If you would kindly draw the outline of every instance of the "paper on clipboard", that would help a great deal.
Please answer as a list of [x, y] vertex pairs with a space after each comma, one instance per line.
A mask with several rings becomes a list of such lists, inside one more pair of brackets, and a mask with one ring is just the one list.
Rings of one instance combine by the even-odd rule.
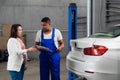
[[43, 46], [39, 46], [37, 45], [35, 46], [38, 50], [42, 51], [42, 50], [51, 52], [53, 51], [48, 48]]

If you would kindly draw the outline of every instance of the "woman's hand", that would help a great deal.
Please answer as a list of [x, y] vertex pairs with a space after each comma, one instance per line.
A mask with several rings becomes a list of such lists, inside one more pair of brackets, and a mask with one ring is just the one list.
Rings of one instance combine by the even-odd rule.
[[33, 52], [37, 51], [37, 48], [33, 46], [33, 47], [28, 48], [27, 51], [29, 52]]

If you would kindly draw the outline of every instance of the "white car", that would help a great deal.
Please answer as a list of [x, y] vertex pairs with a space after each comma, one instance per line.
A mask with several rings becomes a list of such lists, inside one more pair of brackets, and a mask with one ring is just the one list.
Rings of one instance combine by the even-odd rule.
[[120, 26], [113, 26], [112, 28], [108, 28], [110, 29], [106, 32], [97, 33], [89, 37], [83, 38], [72, 40], [70, 41], [71, 49], [71, 50], [67, 56], [66, 66], [69, 71], [74, 73], [74, 74], [78, 75], [78, 79], [75, 80], [82, 80], [82, 79], [79, 78], [84, 78], [83, 80], [120, 80]]

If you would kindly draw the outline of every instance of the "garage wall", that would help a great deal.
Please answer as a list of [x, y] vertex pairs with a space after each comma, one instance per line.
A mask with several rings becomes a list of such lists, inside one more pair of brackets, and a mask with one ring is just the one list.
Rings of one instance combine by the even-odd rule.
[[93, 33], [99, 32], [103, 30], [105, 27], [109, 27], [117, 24], [120, 24], [120, 0], [93, 0]]
[[[0, 26], [3, 24], [9, 24], [18, 23], [22, 24], [24, 32], [27, 36], [27, 47], [33, 46], [34, 44], [35, 36], [38, 29], [39, 31], [40, 27], [40, 21], [43, 17], [47, 16], [51, 18], [52, 22], [52, 25], [57, 28], [60, 29], [63, 35], [65, 43], [65, 47], [64, 49], [61, 53], [61, 57], [66, 57], [67, 52], [67, 37], [68, 29], [67, 31], [68, 25], [68, 9], [69, 3], [73, 2], [77, 4], [78, 8], [78, 16], [86, 16], [86, 0], [0, 0]], [[84, 24], [80, 24], [79, 27], [78, 34], [79, 32], [79, 37], [83, 37], [87, 35], [85, 33], [86, 25]], [[30, 53], [29, 56], [31, 58], [38, 58], [38, 53], [33, 53], [35, 54]], [[0, 28], [0, 34], [1, 32], [1, 27]]]
[[105, 5], [106, 1], [107, 0], [93, 0], [93, 33], [99, 32], [103, 30], [106, 26], [105, 22], [106, 24], [106, 3]]
[[107, 17], [106, 20], [107, 24], [106, 24], [108, 27], [113, 25], [120, 24], [120, 0], [107, 0], [106, 4], [107, 8], [107, 12], [105, 13], [107, 13]]

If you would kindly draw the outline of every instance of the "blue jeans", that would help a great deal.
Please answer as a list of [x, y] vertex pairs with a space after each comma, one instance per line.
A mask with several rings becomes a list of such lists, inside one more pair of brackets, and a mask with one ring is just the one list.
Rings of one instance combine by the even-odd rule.
[[25, 71], [24, 66], [24, 64], [23, 64], [19, 72], [15, 71], [9, 71], [10, 77], [11, 75], [11, 80], [23, 80], [24, 74], [24, 69]]

